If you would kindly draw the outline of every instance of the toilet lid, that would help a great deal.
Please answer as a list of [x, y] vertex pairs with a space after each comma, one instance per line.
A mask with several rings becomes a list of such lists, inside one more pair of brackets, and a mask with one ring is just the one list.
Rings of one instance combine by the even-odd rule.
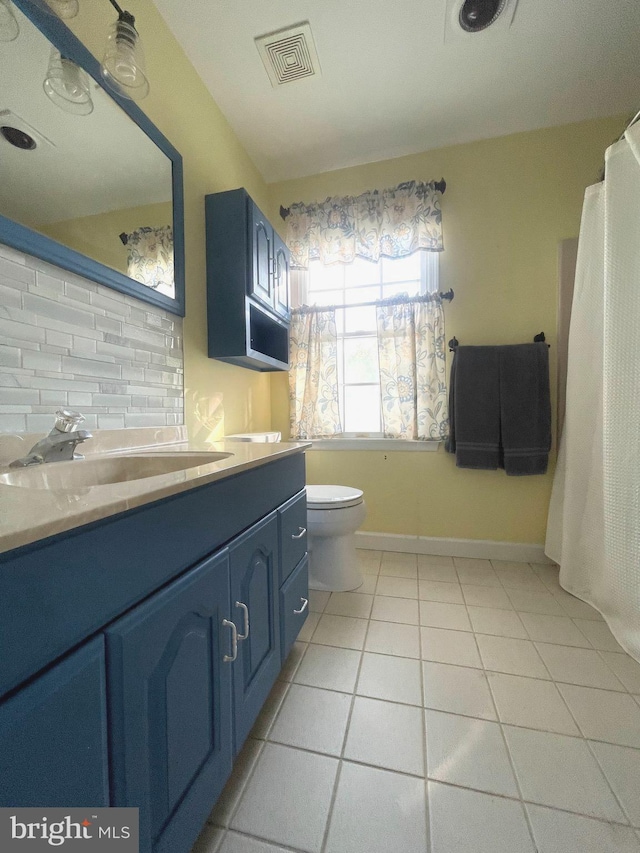
[[306, 487], [307, 501], [308, 507], [316, 509], [336, 509], [353, 506], [357, 505], [363, 501], [363, 491], [355, 488], [337, 485], [313, 485]]

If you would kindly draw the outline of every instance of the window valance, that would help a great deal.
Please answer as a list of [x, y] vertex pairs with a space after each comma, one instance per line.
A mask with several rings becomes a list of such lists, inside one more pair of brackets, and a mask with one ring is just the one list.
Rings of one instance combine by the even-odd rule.
[[357, 256], [376, 262], [382, 257], [398, 258], [411, 254], [417, 250], [443, 251], [442, 221], [440, 205], [441, 193], [434, 182], [427, 183], [411, 181], [390, 189], [368, 191], [358, 196], [334, 197], [307, 205], [300, 203], [291, 205], [287, 219], [287, 243], [291, 252], [292, 268], [307, 269], [309, 261], [319, 259], [325, 264], [353, 262]]

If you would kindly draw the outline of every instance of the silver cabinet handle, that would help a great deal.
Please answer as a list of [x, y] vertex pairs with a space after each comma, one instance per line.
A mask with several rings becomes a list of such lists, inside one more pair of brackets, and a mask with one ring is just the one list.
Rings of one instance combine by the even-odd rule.
[[301, 614], [305, 611], [308, 606], [308, 599], [301, 597], [301, 599], [302, 605], [300, 609], [295, 610], [294, 608], [293, 613], [297, 615]]
[[242, 641], [247, 639], [249, 636], [249, 611], [247, 605], [239, 601], [235, 601], [235, 607], [243, 609], [244, 619], [244, 633], [238, 635], [238, 640]]
[[236, 626], [234, 622], [223, 618], [222, 625], [231, 628], [232, 636], [231, 644], [232, 650], [232, 655], [223, 655], [223, 662], [233, 662], [237, 659], [238, 643], [238, 635]]
[[294, 540], [298, 540], [302, 538], [307, 532], [307, 529], [303, 527], [298, 528], [300, 532], [297, 534], [291, 534], [291, 538]]

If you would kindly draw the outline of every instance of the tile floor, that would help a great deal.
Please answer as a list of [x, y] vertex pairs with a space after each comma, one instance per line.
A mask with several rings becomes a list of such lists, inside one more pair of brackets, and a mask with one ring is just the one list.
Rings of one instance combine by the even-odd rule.
[[640, 853], [640, 666], [622, 651], [597, 612], [559, 588], [556, 566], [358, 551], [366, 580], [356, 593], [312, 593], [309, 618], [192, 853], [388, 853], [391, 849], [423, 853]]

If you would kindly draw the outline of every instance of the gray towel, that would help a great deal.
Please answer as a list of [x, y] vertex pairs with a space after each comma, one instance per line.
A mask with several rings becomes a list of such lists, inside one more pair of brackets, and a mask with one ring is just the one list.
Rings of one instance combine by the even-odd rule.
[[500, 347], [500, 407], [501, 439], [504, 469], [508, 475], [544, 474], [547, 469], [549, 451], [551, 447], [551, 418], [548, 346], [544, 343], [525, 344]]
[[446, 449], [455, 454], [457, 467], [494, 470], [503, 466], [508, 475], [542, 474], [546, 472], [551, 439], [551, 417], [549, 387], [548, 347], [543, 342], [519, 345], [495, 346], [460, 346], [456, 348], [450, 379], [450, 434]]
[[447, 449], [456, 455], [456, 466], [464, 468], [487, 469], [498, 469], [500, 462], [500, 396], [498, 347], [488, 346], [457, 346], [455, 353], [450, 380], [450, 434]]

